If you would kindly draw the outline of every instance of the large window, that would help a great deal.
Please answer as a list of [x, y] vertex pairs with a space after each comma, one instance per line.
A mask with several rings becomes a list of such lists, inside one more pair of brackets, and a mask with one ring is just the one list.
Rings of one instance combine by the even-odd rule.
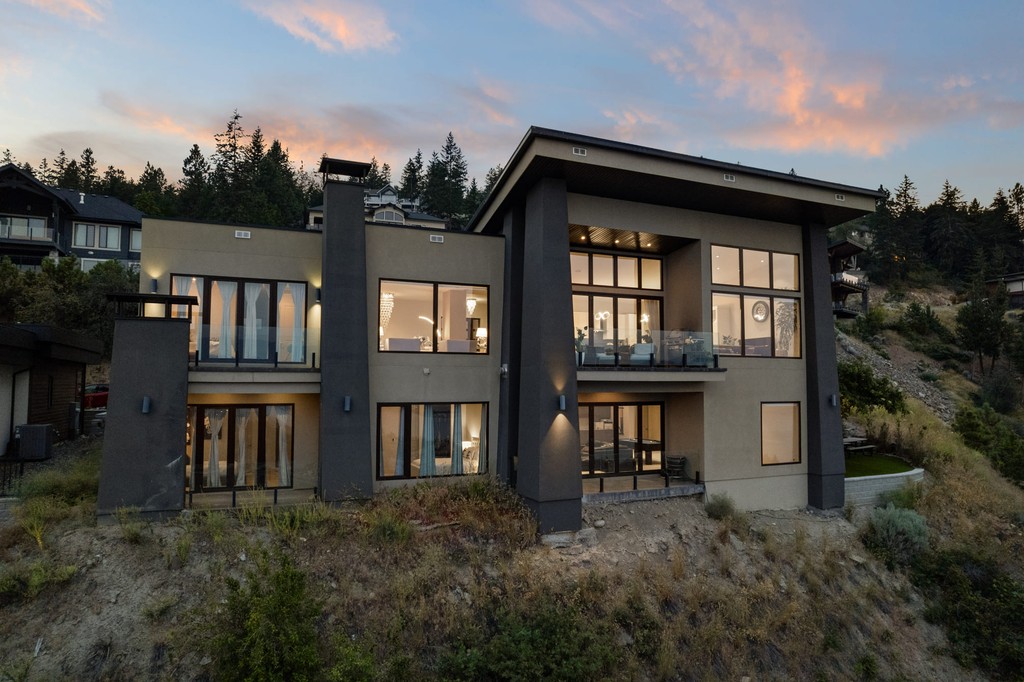
[[761, 456], [763, 465], [792, 464], [801, 462], [800, 425], [800, 404], [796, 402], [761, 403]]
[[711, 245], [711, 273], [712, 285], [741, 286], [752, 288], [767, 288], [790, 291], [799, 291], [798, 255], [794, 254], [717, 245]]
[[799, 299], [774, 296], [733, 294], [714, 292], [712, 296], [712, 334], [715, 353], [722, 355], [742, 355], [752, 357], [782, 357], [797, 358], [801, 356], [800, 303]]
[[53, 240], [52, 230], [47, 228], [47, 220], [43, 218], [20, 216], [0, 215], [0, 238], [24, 240]]
[[120, 238], [121, 228], [117, 226], [98, 225], [79, 223], [74, 224], [73, 245], [77, 247], [113, 250], [120, 250]]
[[662, 263], [660, 259], [634, 256], [630, 255], [604, 254], [574, 251], [570, 253], [571, 280], [573, 285], [586, 285], [655, 290], [662, 290]]
[[401, 404], [382, 404], [378, 406], [378, 457], [377, 476], [382, 479], [403, 478], [420, 478], [485, 473], [487, 469], [487, 403], [405, 403]]
[[596, 404], [580, 403], [579, 410], [581, 467], [584, 476], [630, 475], [662, 471], [663, 466], [664, 438], [664, 405], [659, 403], [611, 404]]
[[186, 452], [186, 478], [189, 490], [193, 492], [239, 488], [286, 488], [292, 486], [293, 457], [294, 405], [259, 405], [188, 405]]
[[578, 293], [573, 295], [573, 317], [577, 336], [582, 333], [587, 346], [593, 346], [599, 354], [605, 351], [629, 353], [634, 344], [652, 343], [662, 329], [661, 299], [630, 296], [612, 296]]
[[[200, 304], [194, 307], [190, 338], [190, 353], [199, 353], [200, 359], [207, 361], [301, 363], [305, 361], [305, 340], [306, 286], [305, 282], [243, 280], [185, 275], [172, 275], [172, 294], [196, 296]], [[179, 306], [174, 315], [180, 317], [187, 316], [187, 306]]]
[[480, 285], [381, 280], [379, 297], [378, 350], [397, 352], [488, 353], [489, 287]]

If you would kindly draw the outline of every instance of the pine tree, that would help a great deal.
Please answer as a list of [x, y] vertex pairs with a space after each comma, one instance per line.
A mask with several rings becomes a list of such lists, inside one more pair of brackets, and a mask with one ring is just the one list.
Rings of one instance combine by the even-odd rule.
[[404, 166], [401, 179], [400, 196], [414, 202], [422, 199], [422, 190], [424, 182], [423, 175], [424, 171], [422, 153], [418, 148], [415, 156], [410, 158]]
[[465, 200], [467, 173], [467, 163], [451, 132], [449, 132], [441, 153], [433, 152], [426, 171], [422, 200], [427, 211], [446, 220], [450, 228], [461, 228], [465, 221]]
[[483, 191], [485, 195], [489, 195], [494, 188], [504, 168], [500, 165], [490, 168], [485, 176], [485, 186]]
[[[367, 189], [376, 190], [381, 188], [390, 183], [389, 180], [382, 171], [375, 156], [371, 158], [370, 166], [364, 179], [364, 185]], [[388, 176], [391, 170], [388, 167]]]
[[112, 166], [108, 166], [98, 184], [97, 191], [103, 194], [118, 198], [128, 203], [133, 202], [135, 190], [134, 183], [128, 179], [124, 171], [118, 168]]
[[46, 184], [58, 186], [65, 173], [68, 162], [67, 156], [64, 149], [62, 147], [56, 157], [55, 156], [50, 182]]
[[2, 155], [0, 155], [0, 165], [11, 164], [15, 164], [17, 163], [15, 158], [12, 154], [10, 148], [4, 148]]
[[212, 189], [209, 182], [210, 167], [198, 144], [193, 144], [187, 157], [183, 160], [182, 171], [182, 178], [179, 182], [177, 196], [177, 214], [183, 217], [193, 219], [201, 219], [209, 217]]
[[35, 178], [45, 185], [53, 185], [54, 183], [53, 172], [46, 157], [43, 157], [35, 171]]
[[140, 176], [137, 185], [137, 192], [134, 203], [135, 207], [147, 215], [156, 216], [166, 216], [171, 214], [173, 203], [173, 191], [168, 185], [166, 177], [161, 168], [153, 166], [147, 161], [143, 172]]
[[959, 278], [964, 276], [968, 264], [965, 256], [971, 251], [968, 242], [966, 204], [961, 191], [946, 180], [937, 202], [929, 206], [924, 212], [925, 234], [925, 249], [928, 262], [949, 277]]
[[83, 150], [78, 164], [79, 172], [79, 190], [85, 192], [94, 192], [99, 182], [97, 163], [92, 149], [88, 147]]

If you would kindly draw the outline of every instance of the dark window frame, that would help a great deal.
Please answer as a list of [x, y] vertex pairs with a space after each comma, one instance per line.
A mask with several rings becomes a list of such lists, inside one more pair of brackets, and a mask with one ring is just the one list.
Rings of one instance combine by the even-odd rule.
[[[570, 249], [570, 254], [582, 254], [587, 256], [588, 268], [587, 283], [575, 283], [571, 286], [598, 287], [604, 289], [620, 289], [628, 291], [635, 291], [664, 292], [665, 279], [664, 270], [664, 258], [641, 252], [631, 252], [625, 253], [620, 251], [596, 249], [583, 249], [574, 247]], [[613, 285], [594, 284], [593, 267], [593, 255], [612, 256], [612, 265]], [[621, 286], [618, 282], [619, 269], [618, 264], [619, 257], [632, 258], [637, 259], [637, 286]], [[656, 288], [643, 286], [643, 260], [651, 260], [659, 263], [660, 286]]]
[[[655, 474], [661, 473], [665, 470], [666, 436], [666, 423], [665, 419], [666, 405], [665, 401], [590, 401], [580, 400], [577, 408], [588, 408], [588, 437], [589, 460], [587, 470], [581, 470], [582, 478], [595, 478]], [[594, 448], [595, 420], [593, 407], [612, 407], [614, 436], [613, 451], [618, 454], [619, 446], [619, 407], [637, 407], [637, 431], [642, 434], [643, 420], [643, 407], [657, 407], [659, 411], [662, 435], [661, 442], [662, 461], [657, 469], [643, 469], [643, 457], [636, 453], [643, 453], [642, 437], [637, 439], [637, 446], [634, 446], [634, 455], [639, 466], [635, 470], [620, 472], [618, 455], [614, 459], [615, 471], [600, 473], [594, 471], [595, 457]], [[584, 444], [581, 442], [579, 447], [581, 452]]]
[[[800, 253], [772, 249], [738, 246], [713, 242], [710, 244], [711, 250], [715, 247], [734, 249], [739, 251], [738, 261], [740, 285], [718, 283], [714, 282], [713, 262], [710, 272], [712, 287], [723, 287], [753, 289], [764, 291], [788, 292], [794, 294], [802, 293], [800, 278]], [[770, 286], [764, 287], [746, 284], [744, 275], [743, 256], [743, 251], [756, 251], [768, 254], [769, 279]], [[795, 289], [782, 289], [775, 287], [774, 258], [775, 254], [791, 256], [795, 257], [797, 262]]]
[[[470, 473], [456, 474], [436, 474], [432, 476], [411, 476], [412, 458], [412, 407], [418, 405], [422, 407], [428, 405], [482, 405], [481, 422], [487, 426], [487, 440], [490, 441], [489, 415], [490, 401], [448, 401], [446, 402], [377, 402], [376, 419], [376, 437], [375, 480], [382, 481], [427, 480], [435, 478], [452, 478], [470, 476], [486, 475], [489, 462], [489, 445], [483, 442], [477, 447], [484, 451], [484, 470]], [[403, 427], [407, 435], [403, 454], [404, 472], [398, 475], [383, 475], [382, 419], [381, 417], [383, 409], [392, 407], [407, 408], [402, 418], [404, 423]]]
[[[804, 343], [803, 332], [803, 297], [781, 295], [772, 293], [756, 293], [733, 291], [721, 291], [715, 290], [711, 292], [712, 300], [715, 294], [738, 296], [740, 303], [740, 324], [741, 332], [739, 353], [724, 352], [716, 348], [715, 353], [722, 357], [741, 357], [786, 360], [803, 360]], [[747, 297], [759, 299], [767, 299], [769, 303], [769, 327], [770, 331], [769, 342], [770, 353], [766, 355], [759, 355], [747, 353], [747, 326], [746, 301]], [[777, 298], [796, 302], [799, 307], [799, 314], [797, 320], [797, 325], [799, 333], [800, 353], [796, 355], [776, 355], [776, 328], [775, 319]]]
[[[426, 354], [473, 356], [488, 356], [491, 352], [492, 328], [490, 324], [492, 306], [491, 289], [490, 284], [482, 284], [434, 280], [422, 280], [379, 277], [378, 281], [377, 304], [377, 329], [381, 329], [382, 325], [380, 317], [380, 303], [384, 282], [392, 282], [400, 284], [433, 285], [431, 316], [433, 322], [431, 328], [432, 342], [430, 351], [416, 350], [411, 351], [401, 350], [388, 350], [382, 349], [379, 340], [376, 346], [378, 353], [415, 354]], [[438, 349], [437, 335], [439, 318], [438, 314], [439, 286], [482, 288], [486, 291], [487, 303], [487, 324], [478, 325], [488, 330], [486, 349], [482, 353], [475, 350], [465, 351], [442, 351]], [[470, 339], [472, 348], [476, 343], [476, 339]]]
[[[761, 401], [759, 407], [759, 422], [760, 462], [762, 467], [790, 466], [802, 464], [802, 403], [799, 401], [787, 400], [789, 401]], [[764, 458], [764, 405], [796, 405], [796, 410], [797, 422], [796, 426], [797, 444], [797, 461], [785, 462], [765, 463]]]

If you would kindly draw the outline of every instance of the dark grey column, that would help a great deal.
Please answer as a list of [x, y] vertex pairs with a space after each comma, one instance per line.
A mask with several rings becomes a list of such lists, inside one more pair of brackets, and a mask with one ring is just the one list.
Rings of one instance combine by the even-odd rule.
[[[184, 504], [186, 428], [187, 414], [189, 321], [185, 319], [118, 319], [115, 324], [110, 383], [97, 509], [100, 516], [113, 514], [119, 507], [136, 507], [144, 513], [158, 515], [182, 510]], [[148, 414], [142, 413], [148, 396]]]
[[333, 501], [347, 497], [370, 497], [373, 492], [373, 459], [371, 451], [370, 417], [373, 406], [369, 404], [367, 291], [366, 282], [366, 239], [363, 209], [363, 185], [329, 180], [325, 185], [322, 270], [320, 435], [319, 478], [320, 493], [325, 500]]
[[821, 225], [805, 225], [803, 229], [804, 317], [805, 323], [807, 375], [808, 499], [810, 506], [822, 509], [843, 507], [845, 499], [845, 464], [842, 446], [842, 427], [840, 411], [834, 324], [831, 306], [830, 271], [827, 253], [827, 231]]
[[[538, 518], [541, 532], [580, 529], [582, 484], [580, 464], [577, 395], [569, 255], [567, 200], [565, 180], [545, 177], [527, 194], [524, 217], [521, 333], [519, 379], [520, 386], [517, 490]], [[565, 397], [565, 411], [559, 410], [559, 396]]]
[[497, 455], [497, 475], [499, 480], [516, 487], [516, 467], [513, 457], [518, 450], [520, 370], [522, 332], [523, 240], [523, 212], [521, 206], [516, 206], [505, 215], [503, 223], [503, 234], [505, 238], [505, 260], [504, 293], [502, 305], [503, 324], [501, 365], [509, 369], [500, 386]]

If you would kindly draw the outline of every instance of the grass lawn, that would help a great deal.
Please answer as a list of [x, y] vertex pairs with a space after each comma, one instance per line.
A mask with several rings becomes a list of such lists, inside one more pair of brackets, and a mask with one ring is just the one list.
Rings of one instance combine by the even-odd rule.
[[912, 470], [913, 467], [906, 462], [898, 458], [881, 455], [851, 455], [846, 458], [846, 477], [851, 478], [887, 474], [900, 473]]

